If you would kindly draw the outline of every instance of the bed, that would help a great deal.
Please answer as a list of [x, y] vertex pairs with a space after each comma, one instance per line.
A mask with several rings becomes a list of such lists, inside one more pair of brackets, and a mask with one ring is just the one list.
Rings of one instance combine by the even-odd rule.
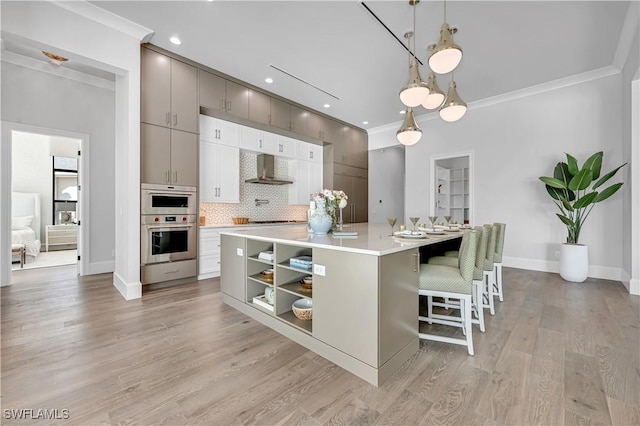
[[26, 255], [34, 259], [40, 254], [41, 242], [40, 238], [41, 230], [40, 194], [34, 193], [12, 192], [12, 244], [24, 244]]

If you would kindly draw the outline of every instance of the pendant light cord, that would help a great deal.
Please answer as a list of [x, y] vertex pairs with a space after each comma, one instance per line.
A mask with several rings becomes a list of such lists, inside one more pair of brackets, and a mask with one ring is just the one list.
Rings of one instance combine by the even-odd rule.
[[444, 0], [444, 22], [447, 23], [447, 15], [446, 0]]

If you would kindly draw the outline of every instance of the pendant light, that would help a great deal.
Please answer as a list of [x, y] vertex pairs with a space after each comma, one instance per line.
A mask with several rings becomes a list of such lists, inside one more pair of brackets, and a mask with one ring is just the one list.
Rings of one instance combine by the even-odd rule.
[[401, 90], [399, 94], [402, 103], [408, 107], [415, 107], [421, 104], [426, 99], [429, 94], [429, 90], [421, 78], [419, 71], [419, 65], [415, 55], [415, 40], [412, 50], [411, 45], [411, 39], [415, 34], [415, 30], [416, 26], [415, 21], [416, 11], [415, 13], [416, 5], [420, 0], [409, 0], [409, 4], [413, 7], [413, 31], [408, 31], [403, 35], [407, 40], [407, 47], [409, 55], [409, 81]]
[[432, 51], [428, 59], [429, 67], [435, 72], [439, 74], [445, 74], [454, 70], [458, 65], [462, 58], [462, 49], [453, 42], [453, 34], [457, 32], [457, 28], [450, 28], [446, 20], [446, 0], [444, 2], [444, 22], [441, 27], [439, 41], [432, 49]]
[[408, 146], [413, 145], [419, 141], [422, 135], [422, 131], [416, 122], [414, 116], [412, 107], [408, 107], [406, 111], [404, 120], [400, 128], [396, 134], [398, 141], [403, 145]]
[[426, 84], [429, 91], [429, 94], [422, 104], [423, 107], [430, 110], [435, 109], [441, 106], [445, 98], [444, 92], [439, 88], [436, 82], [436, 76], [434, 72], [431, 72], [428, 80]]
[[452, 75], [452, 81], [450, 82], [446, 100], [439, 111], [440, 116], [444, 121], [451, 122], [455, 122], [464, 116], [467, 109], [467, 105], [458, 95], [455, 82]]

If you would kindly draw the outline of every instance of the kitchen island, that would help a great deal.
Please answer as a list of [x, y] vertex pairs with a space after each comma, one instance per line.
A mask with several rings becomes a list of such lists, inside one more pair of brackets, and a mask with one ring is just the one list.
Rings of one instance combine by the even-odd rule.
[[[308, 233], [306, 225], [252, 230], [230, 230], [221, 232], [221, 284], [224, 302], [378, 387], [418, 350], [418, 293], [419, 247], [459, 238], [460, 232], [417, 239], [391, 237], [388, 224], [350, 224], [345, 230], [357, 232], [357, 236], [316, 235]], [[292, 303], [301, 298], [313, 299], [313, 319], [306, 321], [296, 318], [292, 311]], [[291, 265], [291, 258], [310, 257], [314, 266], [309, 270]], [[311, 275], [313, 282], [312, 291], [306, 290], [300, 285], [301, 278]], [[268, 287], [274, 289], [273, 305], [267, 304], [262, 297]], [[273, 268], [273, 274], [267, 277], [263, 271]], [[272, 258], [264, 253], [272, 252]]]

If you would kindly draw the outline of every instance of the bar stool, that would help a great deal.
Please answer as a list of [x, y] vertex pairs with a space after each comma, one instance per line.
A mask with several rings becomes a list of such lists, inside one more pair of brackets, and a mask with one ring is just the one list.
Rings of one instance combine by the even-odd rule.
[[495, 274], [494, 289], [497, 293], [499, 297], [500, 303], [504, 300], [503, 296], [502, 275], [502, 259], [506, 227], [506, 224], [502, 223], [493, 223], [498, 226], [498, 230], [496, 244], [494, 259], [494, 270]]
[[[475, 318], [472, 317], [472, 323], [478, 324], [481, 332], [485, 331], [483, 308], [483, 291], [484, 277], [483, 270], [488, 238], [487, 233], [483, 232], [483, 226], [478, 226], [474, 228], [476, 235], [476, 253], [473, 277], [472, 312]], [[444, 256], [433, 256], [428, 260], [428, 264], [442, 265], [456, 267], [459, 261], [458, 257]], [[431, 302], [431, 306], [459, 309], [459, 304], [455, 301], [450, 301], [446, 298], [444, 303], [435, 302]]]
[[490, 314], [495, 316], [494, 293], [495, 272], [494, 269], [494, 259], [498, 228], [497, 225], [484, 224], [484, 230], [488, 235], [486, 254], [484, 264], [483, 272], [485, 284], [483, 287], [483, 308], [489, 308]]
[[462, 328], [466, 339], [461, 339], [419, 332], [419, 338], [424, 339], [467, 346], [469, 356], [474, 354], [471, 323], [472, 313], [471, 314], [473, 283], [473, 275], [476, 251], [476, 232], [472, 231], [464, 234], [461, 241], [459, 261], [456, 267], [423, 263], [420, 267], [419, 280], [419, 295], [426, 296], [430, 299], [434, 297], [450, 298], [459, 300], [460, 312], [460, 317], [432, 314], [430, 304], [428, 308], [430, 316], [419, 316], [419, 321], [439, 324]]

